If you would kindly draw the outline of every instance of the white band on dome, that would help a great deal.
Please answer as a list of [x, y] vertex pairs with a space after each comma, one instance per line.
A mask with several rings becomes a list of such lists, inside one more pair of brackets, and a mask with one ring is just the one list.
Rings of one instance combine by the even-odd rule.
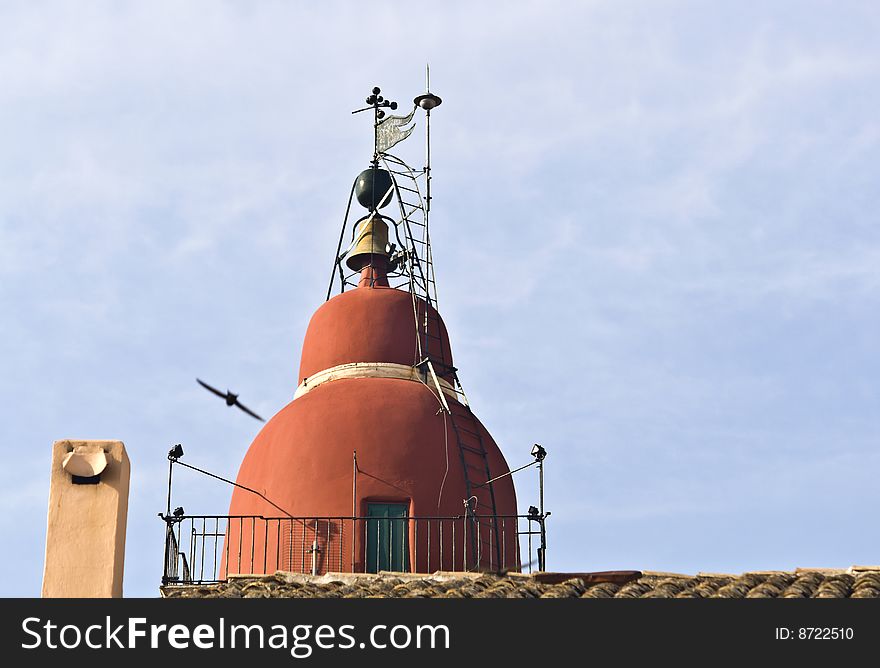
[[[415, 367], [401, 364], [381, 362], [354, 362], [335, 366], [316, 373], [304, 379], [295, 392], [294, 400], [325, 383], [336, 380], [354, 378], [390, 378], [408, 380], [430, 385], [427, 381], [426, 371]], [[438, 382], [444, 393], [453, 398], [460, 401], [458, 394], [452, 385], [441, 377]]]

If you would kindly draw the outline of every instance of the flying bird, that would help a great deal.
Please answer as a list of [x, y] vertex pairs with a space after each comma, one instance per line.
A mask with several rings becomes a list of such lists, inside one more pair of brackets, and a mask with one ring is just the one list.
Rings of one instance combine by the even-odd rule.
[[233, 393], [228, 390], [225, 394], [197, 378], [197, 382], [206, 389], [220, 397], [225, 399], [227, 406], [236, 406], [246, 413], [260, 421], [265, 422], [265, 420], [261, 417], [246, 407], [238, 401], [238, 395]]

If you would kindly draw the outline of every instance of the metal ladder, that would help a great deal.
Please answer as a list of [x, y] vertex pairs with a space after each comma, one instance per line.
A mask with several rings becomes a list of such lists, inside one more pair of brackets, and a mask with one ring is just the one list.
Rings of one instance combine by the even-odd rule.
[[[448, 352], [443, 349], [440, 318], [437, 309], [436, 281], [430, 242], [427, 211], [419, 186], [419, 179], [425, 176], [425, 171], [415, 171], [404, 162], [390, 154], [384, 153], [379, 155], [384, 168], [391, 173], [393, 185], [400, 208], [400, 217], [394, 226], [398, 242], [405, 251], [403, 271], [408, 277], [408, 289], [418, 301], [415, 311], [416, 331], [419, 343], [415, 366], [427, 366], [435, 383], [439, 398], [450, 418], [455, 435], [468, 498], [464, 500], [466, 521], [470, 527], [472, 564], [465, 560], [467, 570], [479, 567], [482, 554], [482, 536], [477, 533], [481, 531], [476, 509], [490, 509], [491, 523], [489, 538], [490, 550], [494, 548], [496, 564], [501, 564], [501, 550], [496, 502], [493, 484], [485, 484], [492, 476], [487, 455], [477, 421], [472, 412]], [[437, 378], [438, 373], [451, 382], [460, 401], [447, 402]], [[434, 364], [441, 368], [435, 371]]]
[[384, 168], [391, 174], [394, 190], [399, 204], [400, 216], [394, 223], [394, 230], [398, 244], [406, 253], [403, 269], [408, 278], [410, 292], [432, 306], [437, 307], [437, 298], [436, 283], [430, 245], [427, 213], [418, 180], [426, 175], [423, 171], [415, 171], [403, 161], [390, 154], [384, 153], [379, 155]]
[[[493, 479], [479, 424], [471, 409], [454, 369], [452, 369], [455, 391], [460, 400], [448, 401], [444, 394], [431, 359], [426, 357], [417, 367], [425, 367], [430, 379], [434, 383], [443, 411], [449, 415], [456, 439], [466, 490], [466, 497], [463, 501], [465, 517], [469, 531], [472, 561], [467, 560], [467, 549], [464, 550], [465, 570], [471, 570], [480, 566], [483, 552], [483, 541], [480, 524], [480, 517], [491, 517], [488, 540], [490, 553], [489, 564], [492, 564], [491, 550], [495, 552], [495, 563], [501, 566], [501, 549], [497, 509], [493, 483], [487, 483]], [[488, 508], [491, 512], [479, 515], [476, 511], [481, 508]]]
[[470, 537], [473, 566], [467, 565], [467, 570], [478, 567], [481, 563], [483, 551], [482, 538], [482, 529], [477, 518], [478, 510], [487, 508], [490, 512], [481, 513], [481, 517], [491, 516], [492, 520], [489, 529], [489, 549], [495, 551], [495, 564], [501, 565], [501, 550], [495, 494], [493, 484], [485, 484], [492, 476], [479, 425], [468, 404], [454, 401], [449, 404], [451, 421], [456, 437], [466, 488], [465, 512], [471, 528]]

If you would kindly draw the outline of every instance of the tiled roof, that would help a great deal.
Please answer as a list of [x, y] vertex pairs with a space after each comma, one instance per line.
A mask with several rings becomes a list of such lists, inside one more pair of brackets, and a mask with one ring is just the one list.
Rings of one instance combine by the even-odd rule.
[[283, 572], [267, 575], [249, 575], [231, 576], [227, 582], [213, 585], [177, 585], [161, 587], [165, 598], [556, 598], [880, 598], [880, 567], [854, 567], [846, 570], [822, 569], [799, 569], [793, 572], [758, 572], [735, 575], [701, 573], [696, 576], [632, 571], [569, 574], [541, 573], [531, 575], [511, 574], [505, 575], [439, 572], [429, 575], [382, 573], [375, 575], [333, 573], [318, 577]]

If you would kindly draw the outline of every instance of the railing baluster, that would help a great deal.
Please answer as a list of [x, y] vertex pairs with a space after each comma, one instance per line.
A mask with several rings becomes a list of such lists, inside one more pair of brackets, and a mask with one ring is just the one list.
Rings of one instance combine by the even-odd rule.
[[187, 580], [191, 579], [193, 574], [194, 568], [196, 565], [195, 555], [196, 557], [195, 538], [195, 530], [194, 525], [195, 519], [190, 519], [189, 524], [190, 528], [189, 533], [189, 550], [188, 552], [190, 568], [190, 576]]
[[293, 563], [294, 523], [293, 519], [286, 520], [287, 524], [288, 561], [287, 566], [289, 571], [294, 572]]
[[530, 574], [532, 571], [532, 556], [531, 558], [532, 550], [532, 530], [531, 521], [527, 522], [528, 530], [528, 554], [529, 564], [528, 569]]
[[505, 535], [506, 525], [506, 518], [503, 518], [502, 521], [501, 533], [502, 545], [502, 559], [501, 570], [505, 570], [507, 566], [506, 557], [506, 539]]
[[482, 567], [482, 556], [483, 552], [482, 547], [482, 539], [481, 524], [479, 518], [475, 518], [476, 525], [474, 528], [476, 532], [477, 552], [475, 568], [478, 570]]
[[452, 566], [451, 570], [455, 572], [456, 566], [456, 558], [455, 554], [456, 550], [455, 529], [456, 523], [454, 518], [452, 521]]
[[256, 521], [256, 517], [252, 517], [251, 520], [252, 529], [251, 542], [251, 547], [250, 568], [249, 573], [253, 574], [255, 565], [255, 553], [256, 535], [255, 531]]
[[226, 537], [224, 549], [225, 549], [225, 558], [224, 562], [226, 571], [223, 575], [224, 577], [222, 578], [224, 581], [228, 579], [230, 551], [231, 535], [231, 528], [232, 522], [227, 518], [225, 525]]
[[444, 545], [443, 536], [443, 530], [444, 522], [442, 518], [438, 520], [439, 540], [439, 566], [438, 570], [445, 570], [443, 558]]
[[369, 524], [368, 520], [364, 520], [364, 530], [363, 551], [362, 549], [363, 557], [363, 566], [364, 572], [367, 572], [368, 566], [368, 530]]
[[465, 515], [462, 520], [463, 528], [462, 526], [463, 542], [462, 548], [463, 556], [463, 571], [471, 571], [467, 557], [467, 544], [468, 546], [467, 537], [468, 519]]
[[217, 558], [217, 548], [219, 536], [219, 517], [215, 517], [214, 539], [213, 550], [212, 575], [214, 580], [218, 579]]
[[[493, 566], [492, 557], [492, 539], [491, 522], [491, 518], [487, 518], [487, 523], [489, 527], [488, 536], [489, 569], [492, 570]], [[482, 553], [482, 532], [480, 533], [481, 541], [481, 555]], [[482, 568], [482, 561], [480, 565]]]
[[200, 581], [204, 581], [204, 573], [205, 551], [206, 529], [206, 518], [202, 518], [201, 552], [200, 575], [199, 577]]
[[389, 539], [388, 562], [388, 568], [393, 571], [396, 570], [395, 565], [395, 553], [393, 540], [394, 528], [397, 522], [395, 518], [390, 518], [389, 525]]
[[241, 563], [243, 550], [243, 524], [244, 518], [239, 518], [238, 545], [238, 560], [236, 565], [237, 573], [242, 573], [242, 567]]
[[311, 567], [310, 571], [313, 575], [317, 574], [318, 562], [318, 551], [319, 547], [318, 536], [318, 530], [319, 524], [317, 519], [315, 519], [313, 525], [312, 557]]
[[276, 538], [275, 561], [275, 570], [284, 570], [280, 562], [281, 556], [281, 520], [280, 518], [276, 520]]

